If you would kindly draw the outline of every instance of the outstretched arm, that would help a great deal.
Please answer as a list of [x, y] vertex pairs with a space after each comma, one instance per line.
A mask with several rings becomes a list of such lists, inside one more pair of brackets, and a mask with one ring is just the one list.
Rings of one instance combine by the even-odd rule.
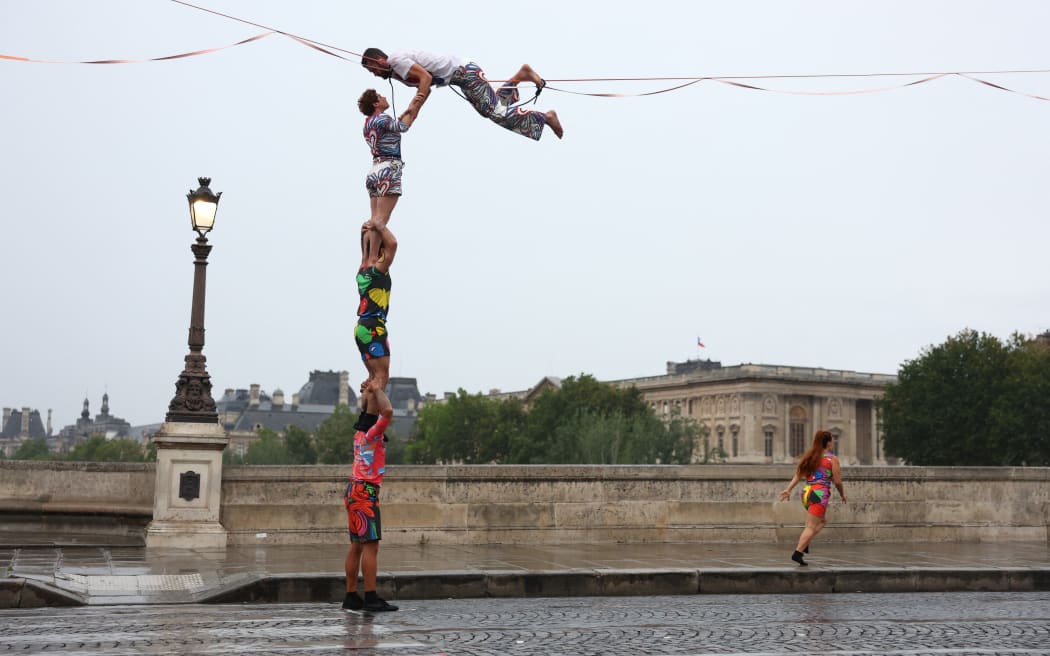
[[373, 411], [377, 414], [388, 419], [392, 417], [393, 413], [392, 405], [384, 390], [379, 387], [378, 383], [374, 380], [370, 379], [367, 384], [371, 393], [374, 404]]
[[789, 499], [792, 490], [799, 481], [799, 475], [797, 471], [791, 480], [789, 484], [780, 494], [781, 501]]
[[843, 502], [847, 502], [847, 498], [844, 489], [841, 476], [840, 464], [837, 457], [833, 457], [831, 460], [832, 466], [832, 479], [833, 483], [837, 489]]
[[[430, 96], [430, 86], [434, 81], [434, 76], [430, 75], [430, 72], [418, 64], [414, 64], [408, 70], [408, 79], [417, 82], [417, 87], [416, 94], [408, 104], [408, 108], [401, 115], [400, 120], [411, 126], [413, 121], [415, 121], [419, 114], [419, 110], [423, 108], [423, 105]], [[405, 121], [406, 117], [410, 121]]]
[[418, 119], [418, 113], [429, 94], [429, 89], [426, 95], [418, 91], [410, 102], [408, 107], [398, 119], [405, 125], [405, 131], [409, 128], [417, 117]]

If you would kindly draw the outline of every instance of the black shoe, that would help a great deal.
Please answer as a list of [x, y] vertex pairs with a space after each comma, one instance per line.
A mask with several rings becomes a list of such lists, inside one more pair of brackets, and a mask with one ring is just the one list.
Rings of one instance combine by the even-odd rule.
[[341, 607], [345, 610], [354, 611], [360, 611], [363, 607], [364, 603], [360, 596], [355, 592], [347, 592]]
[[802, 553], [807, 554], [807, 555], [810, 553], [808, 544], [804, 549]]
[[369, 612], [384, 612], [397, 611], [399, 606], [392, 605], [380, 598], [377, 597], [373, 600], [368, 600], [363, 603], [363, 610]]
[[804, 561], [803, 557], [803, 553], [798, 551], [793, 551], [791, 558], [800, 566], [806, 566], [809, 564]]

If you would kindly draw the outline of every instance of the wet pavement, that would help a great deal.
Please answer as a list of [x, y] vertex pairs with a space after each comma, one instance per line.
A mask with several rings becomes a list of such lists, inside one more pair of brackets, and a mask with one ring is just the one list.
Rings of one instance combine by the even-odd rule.
[[[1050, 591], [1050, 545], [1043, 543], [816, 543], [808, 559], [811, 565], [801, 569], [789, 560], [791, 546], [776, 544], [698, 544], [452, 545], [381, 546], [379, 561], [380, 594], [392, 599], [682, 595], [740, 593], [912, 592], [977, 591]], [[343, 561], [347, 547], [341, 545], [229, 547], [225, 550], [148, 550], [138, 547], [33, 546], [0, 548], [0, 608], [70, 605], [179, 604], [207, 602], [323, 602], [341, 599], [344, 586]]]
[[1050, 593], [981, 593], [746, 595], [433, 600], [401, 601], [401, 611], [372, 615], [345, 614], [336, 603], [88, 607], [0, 610], [0, 653], [117, 654], [275, 654], [522, 655], [717, 654], [721, 655], [904, 656], [1010, 656], [1050, 654]]

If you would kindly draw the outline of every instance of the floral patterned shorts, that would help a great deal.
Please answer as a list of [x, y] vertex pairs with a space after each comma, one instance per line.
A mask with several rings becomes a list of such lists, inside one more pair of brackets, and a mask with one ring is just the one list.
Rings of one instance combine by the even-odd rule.
[[351, 542], [368, 542], [381, 540], [381, 525], [379, 503], [379, 486], [369, 482], [353, 480], [349, 483], [344, 494], [344, 504], [346, 508], [348, 517], [348, 529]]

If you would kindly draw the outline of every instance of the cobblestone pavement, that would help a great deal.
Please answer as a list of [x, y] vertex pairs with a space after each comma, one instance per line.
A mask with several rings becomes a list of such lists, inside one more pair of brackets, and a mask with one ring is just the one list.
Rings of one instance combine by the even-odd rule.
[[793, 654], [848, 656], [877, 655], [936, 656], [1050, 654], [1050, 593], [949, 593], [698, 596], [399, 601], [402, 611], [371, 616], [345, 613], [335, 604], [127, 606], [1, 611], [0, 616], [0, 653], [113, 654], [334, 654], [341, 653], [413, 655], [618, 654]]

